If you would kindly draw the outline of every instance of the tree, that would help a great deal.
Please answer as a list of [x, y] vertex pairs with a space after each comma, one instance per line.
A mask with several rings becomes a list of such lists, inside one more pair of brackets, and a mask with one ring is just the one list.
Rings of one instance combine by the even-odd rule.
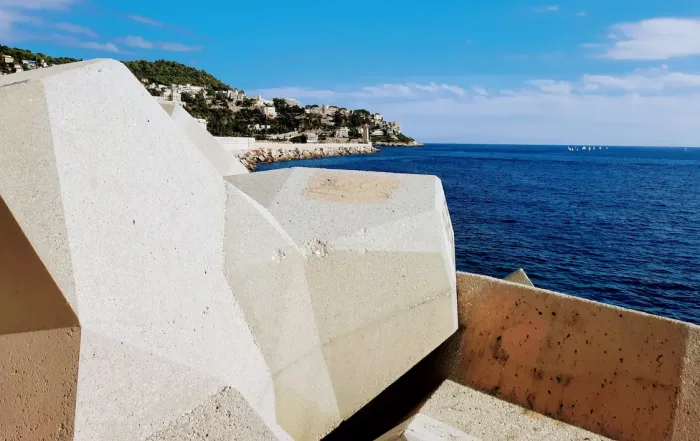
[[301, 134], [303, 135], [293, 137], [289, 140], [293, 143], [307, 143], [308, 139], [308, 138], [306, 134]]

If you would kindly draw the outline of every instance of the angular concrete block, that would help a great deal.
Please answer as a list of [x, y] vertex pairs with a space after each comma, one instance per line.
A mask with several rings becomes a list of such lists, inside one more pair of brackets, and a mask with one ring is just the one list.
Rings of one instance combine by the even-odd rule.
[[453, 235], [440, 181], [436, 177], [294, 168], [226, 178], [233, 185], [228, 188], [226, 274], [235, 294], [245, 312], [275, 381], [278, 423], [298, 440], [318, 439], [353, 414], [450, 336], [457, 328]]
[[270, 425], [275, 417], [274, 385], [269, 367], [223, 272], [224, 216], [226, 212], [226, 184], [216, 170], [122, 64], [111, 60], [96, 60], [0, 77], [0, 127], [4, 128], [0, 157], [0, 307], [0, 439], [21, 439], [141, 440], [160, 432], [225, 388], [236, 389]]
[[608, 439], [577, 427], [565, 424], [545, 416], [451, 381], [447, 379], [421, 408], [418, 413], [376, 441], [499, 441], [503, 440], [524, 441], [559, 441], [563, 440], [590, 441], [612, 441]]
[[504, 278], [504, 280], [511, 282], [516, 283], [527, 286], [534, 287], [534, 285], [529, 278], [523, 269], [518, 269]]
[[180, 130], [182, 130], [185, 134], [222, 176], [245, 174], [250, 173], [237, 158], [228, 151], [201, 125], [184, 109], [179, 105], [172, 103], [161, 103], [162, 107], [171, 117]]

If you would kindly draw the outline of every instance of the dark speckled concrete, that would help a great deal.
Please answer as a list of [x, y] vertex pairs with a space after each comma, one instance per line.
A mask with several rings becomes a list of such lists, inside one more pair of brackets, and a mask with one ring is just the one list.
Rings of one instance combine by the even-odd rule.
[[700, 359], [698, 348], [699, 328], [695, 326], [478, 275], [458, 273], [458, 288], [461, 349], [457, 366], [452, 375], [453, 380], [562, 421], [614, 439], [635, 441], [700, 440], [700, 405], [697, 376]]

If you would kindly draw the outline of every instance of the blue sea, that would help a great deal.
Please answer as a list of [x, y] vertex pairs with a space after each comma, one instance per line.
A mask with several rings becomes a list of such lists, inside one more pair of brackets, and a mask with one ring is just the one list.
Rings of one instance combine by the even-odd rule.
[[315, 159], [263, 165], [259, 170], [293, 167], [313, 167], [438, 175], [442, 180], [454, 228], [458, 269], [502, 278], [517, 268], [523, 268], [536, 286], [590, 299], [693, 323], [700, 324], [700, 148], [660, 148], [612, 147], [587, 151], [569, 151], [566, 146], [468, 145], [431, 144], [421, 148], [382, 148], [380, 154]]

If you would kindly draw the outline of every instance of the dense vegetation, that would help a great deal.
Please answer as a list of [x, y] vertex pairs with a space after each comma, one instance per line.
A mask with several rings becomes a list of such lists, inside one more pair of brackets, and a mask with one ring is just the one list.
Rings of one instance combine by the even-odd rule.
[[48, 56], [42, 53], [35, 53], [31, 51], [17, 48], [11, 48], [0, 44], [0, 55], [8, 55], [14, 58], [14, 62], [13, 64], [4, 63], [2, 59], [0, 59], [0, 71], [7, 73], [14, 73], [14, 63], [20, 63], [23, 60], [35, 60], [33, 61], [45, 60], [47, 64], [53, 65], [64, 64], [79, 61], [78, 59], [67, 57], [54, 57]]
[[190, 84], [204, 87], [209, 90], [216, 91], [220, 91], [230, 89], [230, 87], [207, 72], [173, 61], [159, 60], [152, 62], [144, 60], [128, 61], [124, 63], [136, 77], [140, 79], [145, 78], [152, 82], [165, 85], [178, 84]]
[[[362, 126], [368, 123], [372, 131], [382, 126], [373, 123], [370, 112], [364, 109], [353, 110], [341, 109], [332, 117], [325, 117], [317, 113], [306, 113], [305, 109], [318, 108], [318, 105], [309, 105], [304, 108], [294, 105], [290, 105], [283, 99], [275, 98], [273, 102], [277, 115], [275, 119], [268, 119], [261, 108], [255, 107], [252, 99], [248, 98], [235, 102], [231, 101], [222, 92], [232, 88], [207, 72], [174, 61], [158, 60], [154, 62], [139, 60], [123, 62], [138, 79], [147, 79], [149, 83], [162, 84], [168, 86], [172, 84], [189, 84], [204, 87], [207, 91], [207, 97], [202, 94], [193, 95], [183, 94], [182, 99], [186, 104], [188, 112], [197, 118], [207, 119], [209, 131], [216, 136], [254, 136], [260, 140], [272, 135], [311, 131], [317, 132], [321, 141], [335, 136], [335, 129], [348, 126], [350, 138], [360, 139]], [[0, 54], [12, 56], [17, 63], [23, 60], [44, 60], [50, 64], [64, 64], [81, 60], [66, 57], [56, 58], [25, 50], [0, 45]], [[385, 142], [409, 142], [413, 140], [401, 134], [395, 135], [386, 134], [381, 136], [373, 136], [373, 140]], [[14, 72], [14, 65], [4, 64], [0, 59], [0, 70], [9, 73]], [[296, 135], [292, 140], [296, 142], [306, 142], [306, 135]], [[156, 95], [156, 90], [148, 89], [151, 94]]]

